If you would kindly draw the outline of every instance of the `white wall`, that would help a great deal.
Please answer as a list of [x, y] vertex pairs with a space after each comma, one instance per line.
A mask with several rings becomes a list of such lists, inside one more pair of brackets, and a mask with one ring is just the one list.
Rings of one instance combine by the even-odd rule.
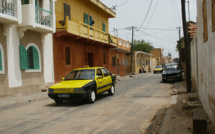
[[19, 45], [20, 42], [16, 25], [11, 25], [13, 26], [8, 26], [6, 27], [7, 35], [7, 48], [8, 66], [8, 76], [9, 86], [10, 88], [15, 87], [23, 86], [22, 85], [22, 81], [20, 65]]
[[54, 82], [54, 69], [53, 54], [53, 39], [52, 34], [42, 34], [41, 37], [42, 35], [43, 49], [43, 58], [44, 64], [43, 62], [44, 68], [44, 82], [47, 83]]
[[[207, 7], [208, 37], [208, 41], [204, 42], [203, 31], [203, 19], [202, 4], [202, 0], [197, 0], [197, 30], [196, 39], [192, 41], [191, 48], [191, 52], [192, 70], [194, 72], [191, 77], [194, 77], [197, 82], [197, 87], [200, 99], [207, 114], [212, 121], [215, 126], [215, 82], [214, 84], [215, 78], [215, 32], [212, 32], [212, 19], [211, 0], [206, 0]], [[197, 67], [194, 67], [196, 63]]]

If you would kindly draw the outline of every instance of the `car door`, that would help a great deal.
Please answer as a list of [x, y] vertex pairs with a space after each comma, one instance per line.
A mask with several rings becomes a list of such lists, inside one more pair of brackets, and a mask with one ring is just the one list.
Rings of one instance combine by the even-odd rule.
[[[101, 93], [103, 90], [105, 84], [105, 80], [102, 72], [100, 68], [96, 70], [96, 75], [97, 79], [96, 77], [97, 81], [96, 79], [97, 85], [97, 93]], [[103, 77], [98, 79], [99, 75], [101, 77]]]
[[112, 80], [111, 76], [110, 75], [105, 69], [106, 68], [101, 68], [101, 70], [103, 74], [104, 78], [103, 76], [103, 87], [101, 91], [102, 92], [109, 90], [111, 88]]

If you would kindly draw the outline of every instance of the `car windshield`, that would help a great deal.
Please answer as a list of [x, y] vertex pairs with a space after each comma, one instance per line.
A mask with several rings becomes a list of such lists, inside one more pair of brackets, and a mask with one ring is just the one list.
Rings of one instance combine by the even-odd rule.
[[65, 79], [66, 80], [88, 80], [96, 78], [95, 77], [95, 70], [93, 69], [85, 69], [81, 70], [75, 70], [70, 73]]
[[170, 65], [165, 65], [165, 70], [177, 70], [178, 65], [177, 64], [174, 64]]
[[162, 66], [157, 66], [154, 68], [162, 68]]

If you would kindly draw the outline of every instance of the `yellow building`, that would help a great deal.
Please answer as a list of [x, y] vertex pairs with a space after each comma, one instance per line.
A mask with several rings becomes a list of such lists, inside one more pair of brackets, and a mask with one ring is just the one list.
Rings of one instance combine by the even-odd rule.
[[125, 45], [129, 43], [128, 48], [120, 47], [118, 38], [114, 36], [109, 34], [109, 18], [113, 18], [116, 17], [116, 13], [110, 9], [98, 0], [59, 0], [55, 2], [56, 24], [56, 32], [54, 35], [54, 52], [55, 74], [55, 80], [58, 81], [72, 70], [72, 69], [82, 67], [85, 65], [94, 66], [101, 66], [105, 67], [113, 73], [120, 75], [124, 75], [124, 55], [125, 51], [130, 51], [130, 43], [127, 41], [125, 41]]

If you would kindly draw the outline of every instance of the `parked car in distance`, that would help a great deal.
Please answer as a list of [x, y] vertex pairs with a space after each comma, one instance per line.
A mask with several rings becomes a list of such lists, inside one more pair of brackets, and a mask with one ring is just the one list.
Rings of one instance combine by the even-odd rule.
[[156, 66], [154, 69], [154, 74], [157, 72], [162, 72], [163, 70], [162, 66], [160, 65], [161, 66]]
[[102, 67], [91, 67], [87, 66], [83, 68], [79, 68], [74, 70], [70, 73], [68, 75], [66, 78], [61, 78], [64, 80], [63, 81], [54, 85], [49, 88], [48, 92], [48, 96], [52, 99], [58, 104], [61, 103], [66, 100], [85, 100], [89, 103], [94, 103], [98, 94], [102, 93], [107, 91], [109, 95], [114, 95], [115, 91], [116, 80], [116, 76], [115, 75], [110, 73], [106, 68]]
[[168, 63], [170, 64], [166, 64], [162, 73], [162, 81], [165, 82], [169, 80], [182, 80], [182, 72], [178, 65], [178, 63]]

